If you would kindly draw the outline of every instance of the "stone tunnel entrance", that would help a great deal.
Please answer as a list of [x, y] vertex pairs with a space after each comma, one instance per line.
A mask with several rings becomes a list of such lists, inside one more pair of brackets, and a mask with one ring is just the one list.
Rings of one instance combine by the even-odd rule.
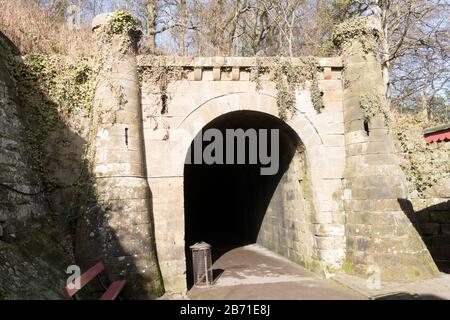
[[[192, 287], [192, 264], [190, 246], [196, 242], [203, 241], [210, 243], [213, 249], [213, 262], [234, 248], [257, 243], [295, 262], [304, 264], [312, 254], [312, 245], [311, 220], [313, 208], [311, 191], [307, 170], [305, 149], [298, 135], [284, 122], [274, 116], [259, 112], [249, 111], [235, 111], [219, 117], [203, 128], [202, 132], [212, 128], [220, 130], [224, 137], [226, 129], [257, 129], [279, 129], [279, 148], [278, 157], [279, 169], [275, 175], [261, 175], [262, 163], [258, 160], [258, 164], [216, 164], [212, 165], [200, 164], [186, 164], [184, 174], [185, 228], [185, 244], [188, 288]], [[268, 155], [277, 153], [269, 138]], [[247, 161], [249, 144], [246, 139]], [[210, 143], [203, 143], [203, 149]], [[225, 160], [227, 150], [224, 151]], [[191, 150], [195, 147], [193, 142]], [[236, 145], [234, 153], [236, 157]]]

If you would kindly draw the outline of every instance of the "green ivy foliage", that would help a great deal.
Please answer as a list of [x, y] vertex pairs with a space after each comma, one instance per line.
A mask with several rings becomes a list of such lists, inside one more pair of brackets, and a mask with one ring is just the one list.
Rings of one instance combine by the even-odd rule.
[[46, 189], [51, 190], [56, 187], [49, 171], [49, 163], [51, 156], [47, 148], [49, 139], [54, 131], [61, 128], [81, 112], [88, 113], [91, 107], [94, 89], [93, 80], [93, 70], [92, 65], [88, 60], [80, 59], [72, 61], [68, 58], [57, 56], [45, 56], [38, 54], [32, 54], [23, 58], [22, 62], [16, 64], [14, 76], [22, 106], [24, 106], [28, 112], [24, 118], [28, 129], [27, 139], [29, 152], [35, 166], [40, 173]]
[[410, 192], [415, 193], [422, 198], [426, 198], [426, 192], [442, 179], [450, 180], [450, 150], [443, 144], [434, 143], [430, 144], [426, 143], [423, 137], [423, 128], [426, 124], [419, 116], [405, 115], [397, 115], [394, 130], [397, 137], [400, 150], [403, 156], [403, 160], [401, 166], [406, 176], [410, 188]]
[[382, 97], [378, 94], [365, 94], [360, 97], [360, 105], [363, 112], [363, 117], [365, 121], [369, 122], [375, 117], [379, 115], [383, 116], [386, 126], [389, 127], [392, 121], [390, 112], [386, 103], [386, 99]]
[[129, 11], [121, 10], [116, 12], [112, 15], [111, 19], [107, 27], [107, 33], [110, 35], [118, 35], [131, 33], [139, 30], [139, 24]]

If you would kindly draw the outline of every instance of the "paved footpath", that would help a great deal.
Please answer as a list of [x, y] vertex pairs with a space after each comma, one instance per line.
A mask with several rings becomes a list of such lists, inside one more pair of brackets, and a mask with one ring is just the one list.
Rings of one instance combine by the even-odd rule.
[[381, 287], [376, 289], [368, 289], [366, 279], [343, 274], [332, 275], [330, 279], [325, 279], [290, 261], [258, 245], [251, 245], [231, 250], [214, 263], [214, 269], [223, 271], [212, 288], [192, 288], [187, 295], [173, 294], [168, 294], [161, 299], [221, 300], [368, 300], [384, 299], [397, 300], [418, 300], [441, 299], [450, 300], [450, 274], [443, 274], [439, 277], [432, 279], [406, 283], [381, 283]]
[[394, 300], [450, 300], [450, 274], [441, 274], [441, 276], [431, 279], [405, 283], [381, 283], [380, 287], [375, 289], [367, 289], [366, 280], [354, 276], [346, 275], [337, 275], [332, 279], [350, 288], [371, 299]]
[[257, 245], [251, 245], [231, 250], [214, 263], [214, 270], [224, 270], [212, 288], [193, 288], [188, 294], [188, 298], [194, 300], [295, 300], [307, 300], [318, 299], [325, 300], [356, 299], [368, 299], [362, 294], [330, 280], [322, 279], [304, 268]]

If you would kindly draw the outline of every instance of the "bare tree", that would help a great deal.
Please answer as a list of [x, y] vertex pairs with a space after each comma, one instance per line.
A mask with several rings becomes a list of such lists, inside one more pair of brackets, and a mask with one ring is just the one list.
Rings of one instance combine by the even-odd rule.
[[358, 15], [371, 15], [376, 18], [382, 32], [380, 53], [380, 58], [386, 90], [386, 96], [392, 98], [398, 108], [421, 110], [425, 113], [427, 118], [431, 118], [432, 103], [439, 96], [444, 96], [448, 87], [448, 73], [449, 24], [448, 20], [449, 10], [449, 2], [438, 0], [358, 0], [356, 1], [349, 1], [343, 9], [347, 11], [347, 16]]
[[[294, 39], [295, 41], [294, 34], [295, 28], [298, 22], [298, 18], [300, 17], [300, 12], [299, 8], [303, 1], [299, 0], [271, 1], [267, 0], [262, 2], [271, 18], [278, 23], [278, 28], [280, 37], [279, 41], [281, 42], [285, 41], [287, 45], [287, 50], [290, 57], [294, 56]], [[270, 10], [272, 6], [274, 10]]]
[[[446, 0], [263, 0], [24, 0], [19, 3], [29, 3], [40, 8], [50, 18], [49, 23], [55, 26], [64, 21], [66, 7], [71, 4], [78, 4], [83, 8], [84, 20], [87, 24], [96, 14], [118, 8], [128, 9], [142, 21], [145, 33], [144, 52], [155, 53], [157, 49], [167, 54], [192, 55], [267, 55], [271, 56], [332, 55], [337, 54], [331, 44], [331, 35], [335, 26], [344, 20], [356, 16], [371, 15], [377, 19], [382, 34], [379, 55], [387, 96], [392, 102], [392, 106], [403, 111], [422, 111], [430, 119], [434, 116], [448, 117], [449, 75], [449, 4]], [[27, 45], [27, 51], [37, 44], [30, 40]]]

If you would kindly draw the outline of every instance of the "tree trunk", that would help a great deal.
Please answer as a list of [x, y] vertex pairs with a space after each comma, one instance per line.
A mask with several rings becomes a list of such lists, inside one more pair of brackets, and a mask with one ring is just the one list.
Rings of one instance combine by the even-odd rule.
[[371, 5], [371, 9], [375, 18], [379, 25], [380, 31], [382, 32], [381, 47], [381, 59], [383, 80], [385, 89], [385, 97], [389, 107], [390, 105], [389, 95], [390, 89], [389, 62], [390, 56], [388, 35], [387, 9], [382, 0], [378, 0], [375, 4]]
[[422, 95], [422, 110], [424, 117], [424, 119], [428, 122], [430, 119], [430, 112], [428, 104], [428, 100], [426, 96], [426, 95], [425, 91]]
[[181, 24], [179, 28], [178, 38], [179, 44], [179, 55], [184, 56], [186, 55], [186, 42], [185, 40], [187, 27], [188, 19], [187, 7], [186, 0], [179, 0], [179, 8], [178, 8]]
[[156, 50], [156, 17], [157, 9], [156, 0], [146, 0], [147, 18], [147, 32], [148, 32], [146, 44], [149, 53], [154, 54]]

